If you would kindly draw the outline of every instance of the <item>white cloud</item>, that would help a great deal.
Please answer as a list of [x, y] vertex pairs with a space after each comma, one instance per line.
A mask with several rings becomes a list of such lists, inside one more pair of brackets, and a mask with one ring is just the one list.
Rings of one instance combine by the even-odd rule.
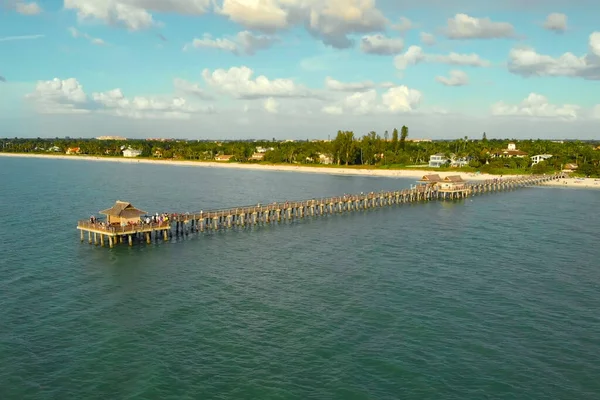
[[134, 118], [138, 119], [143, 118], [175, 119], [187, 118], [196, 113], [205, 113], [214, 111], [213, 107], [199, 107], [189, 104], [185, 98], [179, 97], [149, 97], [137, 96], [131, 99], [126, 98], [119, 88], [104, 92], [92, 93], [91, 98], [87, 96], [81, 84], [74, 78], [63, 80], [56, 78], [49, 81], [39, 81], [33, 93], [27, 94], [26, 98], [32, 102], [38, 112], [45, 114], [106, 113], [116, 116]]
[[15, 10], [19, 13], [25, 15], [36, 15], [41, 13], [42, 12], [42, 8], [35, 2], [33, 2], [27, 3], [23, 1], [20, 1], [15, 4]]
[[402, 70], [406, 69], [408, 66], [418, 64], [422, 62], [437, 63], [452, 65], [479, 67], [487, 67], [491, 66], [491, 62], [482, 58], [476, 54], [461, 54], [452, 52], [446, 55], [432, 54], [427, 54], [418, 46], [410, 46], [404, 54], [401, 54], [395, 57], [394, 62], [397, 69]]
[[388, 22], [381, 12], [376, 7], [374, 0], [231, 0], [223, 0], [223, 6], [216, 11], [226, 16], [231, 20], [251, 29], [256, 29], [268, 32], [272, 32], [289, 28], [296, 25], [302, 25], [313, 35], [321, 39], [325, 44], [337, 48], [347, 48], [352, 45], [352, 41], [347, 35], [359, 33], [365, 33], [383, 30]]
[[279, 107], [280, 103], [275, 100], [274, 98], [270, 97], [265, 100], [264, 104], [264, 108], [268, 113], [277, 114], [279, 111]]
[[491, 108], [492, 115], [499, 116], [518, 116], [544, 118], [557, 118], [571, 120], [577, 118], [580, 107], [576, 105], [564, 104], [563, 106], [550, 104], [548, 100], [545, 96], [536, 93], [532, 93], [518, 105], [512, 105], [501, 102], [495, 103]]
[[325, 85], [327, 89], [334, 91], [349, 92], [363, 92], [371, 89], [375, 87], [375, 84], [371, 81], [357, 82], [347, 83], [341, 82], [330, 77], [326, 77], [325, 81]]
[[488, 18], [475, 18], [463, 13], [459, 13], [453, 18], [448, 19], [448, 25], [445, 31], [445, 35], [451, 39], [481, 39], [504, 38], [510, 38], [515, 36], [514, 28], [510, 23], [502, 22], [494, 22]]
[[167, 119], [189, 119], [192, 113], [211, 112], [213, 108], [209, 107], [203, 109], [191, 106], [184, 98], [178, 97], [172, 98], [150, 97], [137, 96], [131, 99], [126, 98], [120, 89], [118, 88], [106, 92], [92, 93], [92, 100], [104, 108], [98, 111], [105, 112], [117, 116], [138, 119], [146, 118]]
[[53, 80], [47, 81], [39, 81], [36, 85], [34, 92], [26, 95], [26, 98], [33, 102], [39, 112], [52, 114], [89, 112], [87, 105], [88, 99], [81, 84], [74, 78], [63, 80], [55, 78]]
[[421, 32], [420, 34], [420, 38], [421, 42], [425, 45], [430, 46], [434, 45], [436, 43], [436, 39], [434, 35], [426, 32]]
[[383, 93], [382, 100], [383, 105], [391, 112], [408, 112], [413, 111], [419, 106], [422, 96], [421, 92], [404, 86], [398, 86], [390, 89]]
[[399, 54], [404, 48], [404, 41], [400, 38], [390, 38], [380, 34], [368, 35], [362, 37], [360, 46], [362, 51], [369, 54], [390, 55]]
[[426, 55], [419, 46], [410, 46], [404, 54], [399, 55], [394, 58], [394, 64], [397, 69], [402, 70], [406, 69], [410, 65], [415, 65], [425, 60], [426, 59]]
[[374, 114], [383, 114], [408, 113], [413, 111], [419, 106], [422, 95], [418, 90], [411, 89], [405, 86], [396, 86], [387, 90], [380, 97], [375, 89], [371, 89], [366, 91], [353, 93], [335, 104], [328, 105], [322, 108], [323, 113], [332, 115], [349, 114], [361, 115]]
[[141, 5], [135, 5], [126, 0], [64, 0], [64, 8], [70, 10], [76, 10], [77, 16], [80, 20], [100, 20], [108, 24], [118, 26], [123, 26], [130, 30], [141, 30], [155, 25], [152, 15]]
[[64, 0], [64, 9], [76, 11], [79, 19], [84, 20], [98, 20], [110, 25], [121, 26], [131, 30], [139, 30], [149, 28], [153, 26], [159, 25], [153, 18], [151, 12], [155, 12], [176, 13], [190, 15], [200, 15], [209, 11], [212, 1], [210, 0]]
[[413, 22], [409, 19], [405, 17], [400, 17], [400, 22], [397, 24], [391, 26], [391, 29], [393, 29], [403, 33], [409, 30], [417, 28], [418, 26]]
[[592, 118], [596, 119], [600, 119], [600, 104], [596, 105], [595, 105], [592, 110]]
[[201, 88], [199, 84], [190, 82], [186, 80], [178, 78], [175, 78], [173, 82], [176, 93], [180, 93], [184, 95], [189, 94], [193, 95], [198, 98], [204, 100], [210, 100], [214, 98], [213, 96], [208, 93], [202, 88]]
[[559, 33], [564, 33], [567, 29], [567, 21], [568, 19], [566, 15], [561, 13], [550, 13], [547, 17], [543, 25], [545, 29]]
[[437, 76], [436, 80], [444, 85], [449, 86], [463, 86], [469, 84], [469, 79], [468, 75], [464, 72], [459, 70], [453, 70], [449, 72], [449, 77]]
[[106, 43], [101, 39], [92, 37], [86, 33], [81, 32], [72, 26], [69, 30], [73, 38], [84, 38], [92, 43], [92, 44], [97, 45], [105, 45]]
[[554, 76], [577, 77], [592, 80], [600, 80], [600, 32], [594, 32], [589, 37], [589, 45], [590, 53], [586, 55], [579, 57], [569, 52], [565, 53], [557, 58], [547, 55], [540, 54], [531, 48], [514, 48], [509, 52], [508, 69], [512, 73], [524, 76]]
[[590, 35], [589, 40], [589, 46], [591, 53], [592, 53], [597, 57], [599, 57], [595, 60], [599, 65], [600, 63], [600, 32], [595, 32]]
[[253, 99], [271, 97], [310, 97], [312, 94], [310, 90], [301, 85], [296, 84], [292, 79], [277, 79], [269, 80], [264, 74], [253, 79], [254, 70], [242, 65], [241, 67], [233, 67], [228, 70], [218, 69], [212, 72], [207, 69], [203, 70], [202, 75], [205, 81], [210, 85], [236, 98], [245, 99]]
[[334, 115], [340, 115], [344, 112], [342, 107], [340, 106], [333, 106], [329, 105], [331, 106], [326, 106], [322, 108], [322, 112], [327, 114]]
[[237, 55], [245, 54], [246, 55], [253, 55], [259, 50], [266, 49], [273, 45], [278, 40], [276, 37], [267, 35], [256, 35], [248, 31], [242, 31], [232, 38], [219, 38], [213, 39], [211, 35], [207, 33], [205, 33], [202, 39], [195, 38], [192, 42], [184, 46], [184, 50], [191, 48], [214, 48], [230, 52]]

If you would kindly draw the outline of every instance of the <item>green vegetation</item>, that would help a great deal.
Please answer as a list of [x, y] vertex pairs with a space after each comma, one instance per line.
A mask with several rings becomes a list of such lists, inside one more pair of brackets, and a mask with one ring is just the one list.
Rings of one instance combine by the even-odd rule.
[[[0, 139], [0, 152], [52, 154], [65, 154], [68, 148], [80, 148], [80, 154], [107, 157], [122, 157], [122, 149], [129, 147], [143, 151], [140, 157], [184, 160], [213, 161], [217, 155], [232, 155], [231, 161], [242, 162], [258, 162], [268, 164], [304, 164], [316, 166], [344, 166], [350, 168], [371, 168], [394, 169], [414, 168], [427, 169], [430, 156], [434, 154], [443, 154], [446, 158], [464, 159], [469, 164], [459, 168], [461, 172], [481, 172], [497, 174], [543, 174], [561, 170], [566, 164], [577, 164], [577, 175], [600, 177], [600, 143], [576, 141], [555, 142], [546, 140], [526, 140], [516, 141], [488, 139], [485, 132], [480, 140], [471, 140], [466, 137], [449, 141], [417, 142], [409, 140], [409, 129], [404, 125], [400, 130], [394, 129], [390, 139], [387, 130], [383, 138], [374, 131], [357, 138], [352, 131], [339, 131], [332, 141], [211, 141], [183, 140], [154, 141], [137, 139], [127, 140], [107, 140], [60, 138], [48, 139], [25, 139], [15, 138]], [[528, 153], [524, 158], [495, 157], [502, 149], [506, 149], [509, 142], [514, 142], [519, 150]], [[548, 160], [532, 165], [530, 155], [553, 154]], [[252, 156], [258, 148], [265, 149], [262, 160], [253, 160]], [[437, 171], [458, 170], [447, 165], [441, 168], [430, 168]]]

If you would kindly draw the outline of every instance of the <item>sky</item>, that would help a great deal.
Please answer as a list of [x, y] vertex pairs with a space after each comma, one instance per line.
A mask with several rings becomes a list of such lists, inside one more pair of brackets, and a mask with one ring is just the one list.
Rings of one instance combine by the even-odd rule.
[[0, 0], [0, 137], [90, 137], [116, 135], [134, 138], [246, 139], [332, 139], [339, 130], [352, 130], [358, 137], [373, 130], [382, 135], [404, 125], [409, 126], [409, 137], [439, 139], [488, 137], [520, 139], [600, 139], [600, 5], [597, 0], [453, 0], [38, 0]]

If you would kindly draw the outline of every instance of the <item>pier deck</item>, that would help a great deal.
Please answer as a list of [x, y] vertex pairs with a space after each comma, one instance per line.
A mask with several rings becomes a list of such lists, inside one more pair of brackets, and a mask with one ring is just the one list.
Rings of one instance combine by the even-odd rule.
[[[147, 224], [143, 222], [120, 225], [116, 224], [107, 225], [100, 223], [93, 223], [88, 220], [79, 221], [77, 227], [81, 234], [81, 241], [84, 241], [84, 232], [88, 232], [89, 243], [104, 245], [106, 236], [110, 247], [126, 240], [131, 246], [134, 239], [145, 239], [149, 244], [153, 235], [156, 239], [161, 235], [165, 241], [172, 235], [184, 235], [196, 232], [264, 223], [271, 223], [302, 218], [306, 216], [322, 216], [345, 212], [362, 210], [392, 205], [432, 200], [446, 200], [459, 199], [478, 194], [536, 185], [552, 180], [562, 178], [561, 174], [545, 176], [532, 176], [516, 178], [495, 179], [470, 183], [462, 181], [452, 184], [437, 185], [439, 182], [425, 183], [412, 188], [395, 191], [374, 192], [299, 201], [276, 202], [269, 204], [245, 206], [180, 214], [168, 214], [168, 221]], [[129, 203], [117, 202], [122, 205]]]

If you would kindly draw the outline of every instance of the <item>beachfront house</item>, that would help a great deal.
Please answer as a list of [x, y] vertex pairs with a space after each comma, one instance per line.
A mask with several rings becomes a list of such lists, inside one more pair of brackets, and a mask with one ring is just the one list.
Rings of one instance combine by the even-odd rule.
[[130, 147], [129, 147], [122, 151], [124, 157], [131, 158], [140, 156], [142, 153], [142, 151], [141, 150], [133, 149]]
[[578, 165], [573, 163], [567, 163], [569, 164], [565, 164], [563, 168], [563, 172], [573, 172], [578, 169]]
[[451, 154], [449, 159], [444, 153], [438, 153], [430, 156], [429, 165], [430, 168], [437, 168], [444, 167], [448, 166], [456, 168], [460, 168], [468, 165], [469, 161], [469, 157], [458, 157], [457, 158], [455, 154]]
[[80, 154], [81, 151], [79, 147], [75, 147], [71, 148], [68, 148], [66, 151], [66, 153], [67, 155]]
[[105, 215], [109, 224], [115, 224], [124, 225], [132, 223], [139, 223], [141, 216], [146, 214], [146, 212], [136, 208], [130, 203], [122, 201], [116, 201], [114, 205], [110, 208], [99, 212], [100, 214]]
[[256, 152], [249, 158], [252, 161], [262, 161], [264, 158], [264, 154], [266, 153]]
[[532, 165], [535, 165], [542, 161], [544, 161], [552, 157], [552, 155], [550, 154], [539, 154], [541, 155], [536, 155], [531, 157]]
[[329, 155], [321, 153], [318, 153], [319, 161], [320, 164], [323, 164], [328, 165], [333, 164], [333, 158]]
[[444, 153], [438, 153], [430, 156], [429, 165], [430, 168], [437, 168], [441, 167], [446, 166], [450, 163], [450, 159], [448, 159]]
[[215, 156], [215, 161], [225, 162], [230, 161], [232, 160], [233, 156], [234, 155], [219, 155]]
[[490, 158], [510, 158], [514, 157], [519, 158], [524, 158], [529, 154], [517, 149], [515, 143], [509, 143], [506, 149], [497, 150], [490, 152]]
[[470, 160], [470, 157], [457, 157], [453, 154], [452, 156], [451, 154], [450, 166], [456, 168], [460, 168], [464, 167], [468, 165]]

